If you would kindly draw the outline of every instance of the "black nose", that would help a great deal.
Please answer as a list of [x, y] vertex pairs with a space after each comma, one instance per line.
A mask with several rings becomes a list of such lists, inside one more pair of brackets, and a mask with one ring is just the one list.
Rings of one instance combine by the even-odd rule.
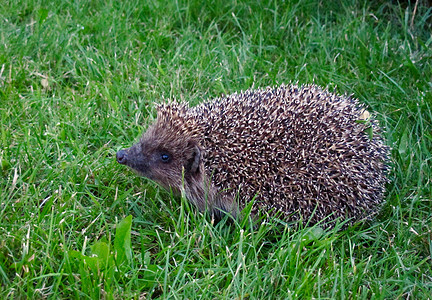
[[117, 162], [121, 164], [126, 164], [127, 160], [127, 154], [125, 150], [121, 150], [116, 153]]

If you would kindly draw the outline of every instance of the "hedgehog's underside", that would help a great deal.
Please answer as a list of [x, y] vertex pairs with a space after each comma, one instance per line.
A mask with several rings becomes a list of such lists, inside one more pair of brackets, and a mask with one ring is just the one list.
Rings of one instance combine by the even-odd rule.
[[253, 214], [259, 210], [272, 214], [278, 214], [287, 220], [302, 218], [315, 223], [323, 220], [346, 219], [357, 220], [369, 215], [377, 209], [382, 201], [386, 180], [388, 147], [384, 145], [378, 126], [372, 119], [359, 121], [364, 110], [355, 99], [330, 93], [315, 86], [298, 87], [293, 85], [261, 90], [252, 90], [220, 98], [193, 108], [180, 104], [171, 103], [159, 107], [157, 122], [143, 136], [139, 144], [142, 152], [166, 151], [172, 159], [170, 164], [161, 164], [150, 167], [152, 175], [143, 174], [166, 186], [178, 191], [184, 186], [187, 197], [202, 210], [208, 208], [218, 215], [221, 210], [235, 214], [254, 198]]

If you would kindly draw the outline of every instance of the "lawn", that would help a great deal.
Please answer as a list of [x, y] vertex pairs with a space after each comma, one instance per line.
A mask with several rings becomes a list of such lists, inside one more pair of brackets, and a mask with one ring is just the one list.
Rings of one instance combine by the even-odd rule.
[[[430, 299], [432, 294], [432, 12], [430, 1], [268, 1], [127, 1], [77, 1], [3, 0], [0, 9], [0, 299], [7, 299], [132, 299], [151, 298], [190, 299], [306, 299], [310, 298], [389, 299]], [[388, 145], [392, 148], [392, 165], [385, 203], [378, 216], [369, 222], [323, 232], [317, 227], [294, 227], [272, 220], [253, 226], [248, 218], [231, 225], [221, 222], [214, 225], [209, 217], [198, 212], [183, 198], [178, 198], [115, 162], [115, 151], [133, 144], [155, 116], [155, 104], [171, 99], [183, 100], [195, 105], [211, 98], [254, 87], [273, 86], [292, 82], [301, 84], [314, 83], [341, 94], [352, 94], [368, 107], [380, 122]]]

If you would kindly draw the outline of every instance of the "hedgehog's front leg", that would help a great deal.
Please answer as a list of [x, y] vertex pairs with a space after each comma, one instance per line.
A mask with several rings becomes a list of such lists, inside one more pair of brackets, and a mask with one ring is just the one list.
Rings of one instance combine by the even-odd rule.
[[[187, 161], [183, 169], [184, 177], [184, 186], [186, 198], [198, 208], [202, 212], [209, 211], [216, 220], [220, 220], [225, 214], [229, 214], [235, 218], [237, 215], [238, 208], [234, 205], [233, 197], [225, 191], [220, 191], [212, 182], [211, 177], [207, 176], [202, 158], [202, 152], [198, 146], [194, 144], [192, 154]], [[187, 146], [191, 146], [191, 143]]]

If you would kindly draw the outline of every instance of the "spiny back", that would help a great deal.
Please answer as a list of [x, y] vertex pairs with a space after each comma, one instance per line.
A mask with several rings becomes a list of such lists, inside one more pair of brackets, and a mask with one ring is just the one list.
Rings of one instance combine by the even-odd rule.
[[[283, 86], [278, 88], [269, 88], [262, 90], [249, 90], [243, 93], [226, 96], [193, 108], [194, 114], [204, 130], [201, 141], [204, 152], [203, 158], [206, 171], [216, 186], [221, 190], [227, 190], [235, 196], [238, 192], [241, 208], [256, 195], [255, 213], [260, 206], [267, 211], [274, 210], [289, 216], [298, 212], [305, 218], [309, 218], [315, 209], [314, 222], [332, 214], [331, 219], [342, 216], [359, 218], [376, 209], [378, 203], [382, 201], [387, 168], [386, 162], [388, 149], [384, 144], [374, 121], [363, 123], [358, 122], [364, 109], [355, 100], [348, 97], [336, 95], [315, 86], [298, 87], [294, 86]], [[367, 126], [372, 126], [374, 134], [371, 139], [366, 132]]]

